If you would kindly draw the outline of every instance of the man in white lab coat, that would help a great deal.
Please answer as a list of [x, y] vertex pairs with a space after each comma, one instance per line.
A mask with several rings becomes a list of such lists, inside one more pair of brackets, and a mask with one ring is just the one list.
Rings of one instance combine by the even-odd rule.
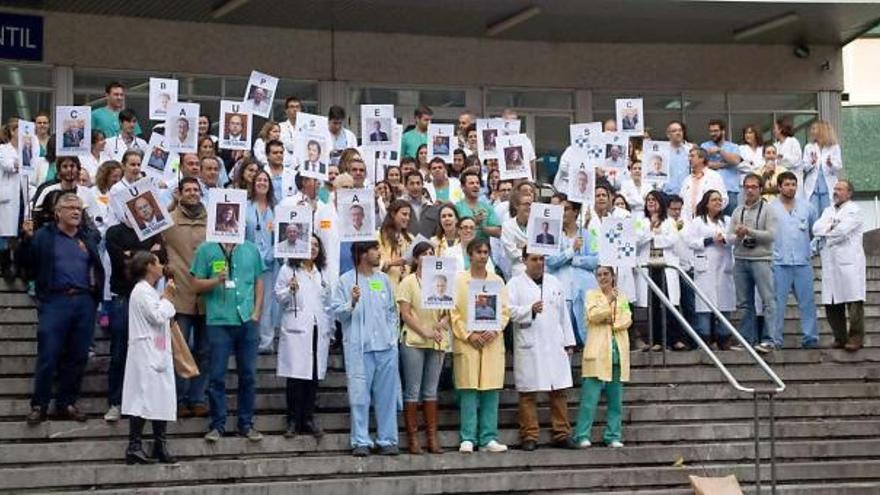
[[[852, 201], [853, 187], [849, 181], [840, 180], [833, 187], [833, 204], [825, 209], [820, 218], [813, 226], [813, 235], [820, 239], [822, 270], [822, 302], [825, 306], [827, 318], [833, 331], [835, 348], [844, 348], [848, 351], [855, 352], [863, 347], [864, 333], [864, 302], [866, 298], [866, 262], [863, 244], [863, 220], [859, 207]], [[849, 312], [850, 328], [847, 332], [846, 316]]]
[[577, 448], [571, 436], [571, 426], [568, 419], [566, 390], [572, 387], [572, 376], [569, 357], [575, 345], [575, 340], [566, 304], [563, 287], [557, 278], [544, 272], [544, 256], [526, 253], [523, 248], [522, 256], [525, 267], [525, 272], [512, 278], [507, 286], [510, 299], [511, 319], [514, 332], [514, 361], [516, 389], [519, 393], [519, 430], [522, 450], [533, 451], [537, 446], [539, 427], [536, 405], [537, 392], [548, 392], [550, 400], [553, 445], [562, 448]]

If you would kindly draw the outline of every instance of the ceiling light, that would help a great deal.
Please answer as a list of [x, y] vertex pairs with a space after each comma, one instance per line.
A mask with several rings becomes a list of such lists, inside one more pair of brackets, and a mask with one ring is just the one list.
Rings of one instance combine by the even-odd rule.
[[739, 41], [745, 41], [763, 34], [780, 28], [796, 22], [800, 19], [799, 15], [793, 12], [791, 12], [781, 16], [769, 19], [753, 25], [740, 29], [734, 30], [733, 35], [734, 40]]
[[504, 19], [489, 25], [486, 32], [486, 36], [492, 37], [502, 33], [524, 22], [541, 13], [540, 7], [532, 6], [516, 13]]
[[251, 0], [227, 0], [212, 9], [211, 14], [212, 19], [219, 19], [247, 4]]

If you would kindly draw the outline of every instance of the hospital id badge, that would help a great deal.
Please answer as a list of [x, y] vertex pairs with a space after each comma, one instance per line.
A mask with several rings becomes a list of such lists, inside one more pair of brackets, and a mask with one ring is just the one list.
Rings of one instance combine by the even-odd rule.
[[234, 280], [226, 280], [224, 285], [226, 289], [235, 289], [236, 286]]

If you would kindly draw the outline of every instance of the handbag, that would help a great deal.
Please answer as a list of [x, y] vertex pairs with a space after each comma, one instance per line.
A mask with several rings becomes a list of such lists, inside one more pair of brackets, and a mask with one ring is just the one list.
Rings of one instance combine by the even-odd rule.
[[190, 351], [189, 346], [180, 329], [176, 321], [171, 320], [170, 329], [174, 367], [176, 374], [183, 378], [187, 379], [199, 376], [200, 372]]

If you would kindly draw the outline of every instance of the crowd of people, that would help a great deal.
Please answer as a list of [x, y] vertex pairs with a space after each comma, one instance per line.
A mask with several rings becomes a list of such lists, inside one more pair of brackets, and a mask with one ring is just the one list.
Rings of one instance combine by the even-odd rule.
[[[564, 152], [549, 198], [533, 180], [500, 181], [497, 160], [479, 158], [474, 114], [461, 114], [453, 163], [426, 156], [427, 130], [433, 112], [423, 105], [415, 111], [415, 125], [402, 135], [399, 165], [387, 167], [382, 180], [372, 184], [354, 133], [344, 128], [345, 110], [335, 105], [328, 114], [334, 156], [325, 182], [299, 174], [290, 158], [300, 99], [285, 100], [285, 122], [266, 121], [251, 153], [218, 150], [208, 117], [199, 118], [199, 152], [180, 154], [177, 178], [156, 183], [174, 226], [142, 240], [129, 220], [112, 209], [109, 194], [141, 180], [145, 147], [137, 116], [124, 106], [124, 85], [113, 83], [107, 86], [107, 106], [93, 112], [92, 152], [87, 156], [56, 156], [47, 113], [38, 114], [35, 141], [40, 150], [36, 172], [25, 177], [18, 162], [17, 118], [5, 123], [0, 150], [0, 267], [5, 278], [22, 277], [38, 302], [38, 353], [28, 425], [46, 421], [52, 397], [57, 417], [85, 422], [88, 416], [76, 405], [97, 326], [110, 334], [106, 422], [129, 418], [128, 463], [175, 462], [166, 442], [166, 422], [192, 417], [211, 418], [204, 440], [219, 443], [227, 432], [227, 380], [229, 355], [235, 357], [237, 433], [256, 443], [264, 437], [254, 426], [258, 355], [271, 356], [286, 383], [287, 425], [284, 437], [324, 434], [314, 411], [332, 346], [342, 346], [346, 374], [353, 456], [398, 455], [398, 411], [402, 409], [408, 453], [443, 452], [438, 439], [438, 392], [450, 370], [459, 410], [460, 452], [506, 452], [498, 436], [499, 398], [505, 384], [506, 350], [512, 350], [521, 449], [538, 448], [537, 393], [549, 393], [553, 447], [586, 449], [601, 393], [609, 405], [603, 443], [622, 448], [622, 384], [630, 379], [630, 352], [693, 349], [695, 344], [634, 269], [609, 266], [599, 255], [598, 239], [608, 218], [636, 217], [639, 221], [637, 255], [641, 263], [657, 258], [688, 273], [705, 300], [672, 268], [644, 268], [703, 340], [720, 350], [737, 348], [709, 307], [740, 314], [739, 332], [762, 353], [784, 347], [785, 309], [789, 293], [796, 295], [803, 349], [820, 346], [811, 258], [822, 255], [822, 299], [836, 347], [858, 352], [864, 337], [865, 264], [862, 218], [849, 181], [841, 179], [841, 151], [830, 124], [816, 120], [809, 129], [810, 142], [801, 148], [788, 121], [779, 120], [772, 130], [776, 143], [764, 142], [758, 126], [745, 127], [740, 146], [730, 141], [723, 121], [711, 120], [706, 143], [689, 143], [684, 122], [671, 121], [665, 130], [671, 151], [668, 181], [655, 188], [643, 183], [639, 150], [634, 147], [624, 159], [626, 170], [613, 176], [598, 168], [593, 205], [577, 203], [566, 196], [571, 150]], [[208, 195], [220, 188], [247, 190], [249, 204], [243, 219], [247, 227], [244, 244], [206, 242]], [[342, 242], [335, 194], [349, 188], [370, 188], [376, 196], [376, 241]], [[309, 244], [307, 260], [276, 259], [273, 251], [276, 205], [309, 205], [313, 214], [314, 236], [291, 241]], [[560, 250], [549, 257], [528, 252], [525, 231], [531, 207], [545, 200], [563, 207]], [[452, 309], [425, 309], [422, 298], [422, 259], [428, 255], [455, 258], [459, 270], [454, 280], [434, 280], [452, 287]], [[497, 300], [498, 327], [477, 331], [469, 327], [468, 311], [482, 312], [467, 299], [471, 281], [503, 284]], [[171, 327], [177, 325], [201, 373], [186, 379], [174, 374]], [[580, 408], [573, 428], [566, 402], [573, 386], [571, 357], [580, 349]], [[146, 420], [152, 421], [153, 451], [147, 455], [142, 438]], [[635, 327], [633, 314], [652, 306], [653, 319]], [[369, 432], [371, 405], [377, 432]], [[614, 121], [607, 121], [603, 131], [616, 132]], [[426, 429], [420, 441], [420, 415]]]

